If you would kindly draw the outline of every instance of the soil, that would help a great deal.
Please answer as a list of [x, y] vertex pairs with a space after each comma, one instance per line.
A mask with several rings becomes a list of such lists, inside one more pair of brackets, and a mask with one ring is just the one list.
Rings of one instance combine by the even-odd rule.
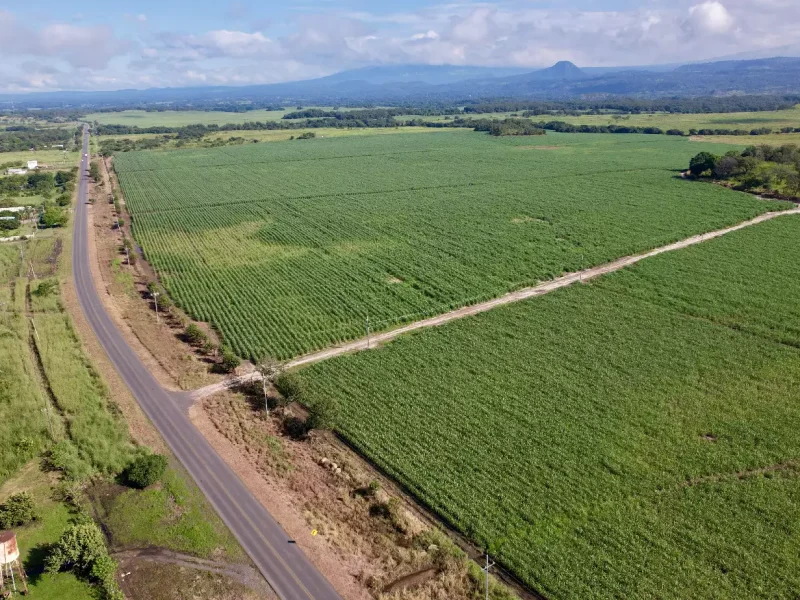
[[248, 486], [251, 492], [264, 504], [344, 598], [356, 600], [382, 596], [384, 589], [399, 579], [426, 571], [425, 577], [411, 577], [395, 590], [406, 587], [403, 598], [446, 599], [471, 597], [477, 584], [466, 573], [466, 559], [445, 558], [438, 548], [425, 541], [431, 525], [410, 505], [385, 490], [393, 491], [391, 486], [330, 434], [313, 432], [308, 438], [295, 439], [285, 431], [284, 422], [299, 414], [297, 407], [273, 409], [268, 416], [263, 409], [263, 398], [256, 389], [252, 395], [225, 390], [190, 408], [191, 419], [216, 450]]
[[240, 566], [201, 560], [196, 558], [159, 549], [126, 550], [112, 555], [120, 564], [117, 578], [127, 600], [196, 600], [203, 598], [218, 600], [256, 600], [277, 598], [257, 573], [245, 573]]

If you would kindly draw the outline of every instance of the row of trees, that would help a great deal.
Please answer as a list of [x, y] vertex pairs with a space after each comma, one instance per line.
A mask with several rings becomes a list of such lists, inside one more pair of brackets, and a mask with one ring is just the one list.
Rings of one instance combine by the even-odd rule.
[[70, 149], [74, 146], [77, 133], [74, 128], [48, 128], [42, 129], [31, 126], [12, 126], [0, 131], [0, 152], [11, 152], [26, 151], [32, 148], [37, 149], [47, 148], [57, 145], [63, 145], [66, 149]]
[[708, 152], [701, 152], [690, 160], [689, 173], [693, 178], [710, 177], [716, 180], [728, 182], [735, 189], [797, 199], [800, 195], [800, 147], [792, 144], [775, 147], [767, 145], [751, 146], [742, 151], [731, 151], [721, 156], [714, 155]]

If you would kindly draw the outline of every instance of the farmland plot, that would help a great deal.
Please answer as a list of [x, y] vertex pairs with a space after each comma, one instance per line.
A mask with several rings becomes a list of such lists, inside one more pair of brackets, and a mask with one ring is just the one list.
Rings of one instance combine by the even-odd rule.
[[114, 162], [133, 218], [134, 234], [170, 292], [191, 315], [212, 323], [236, 352], [246, 357], [272, 356], [286, 358], [363, 335], [367, 317], [373, 331], [473, 303], [571, 271], [743, 220], [780, 206], [716, 187], [683, 182], [676, 173], [699, 148], [686, 140], [655, 136], [549, 135], [534, 139], [508, 139], [458, 131], [427, 134], [326, 139], [212, 149], [121, 154]]
[[800, 307], [796, 301], [800, 295], [800, 218], [786, 216], [700, 245], [650, 259], [602, 279], [404, 337], [379, 350], [337, 358], [300, 371], [313, 397], [334, 396], [341, 408], [341, 430], [352, 443], [462, 532], [494, 551], [508, 568], [550, 598], [791, 598], [800, 587]]

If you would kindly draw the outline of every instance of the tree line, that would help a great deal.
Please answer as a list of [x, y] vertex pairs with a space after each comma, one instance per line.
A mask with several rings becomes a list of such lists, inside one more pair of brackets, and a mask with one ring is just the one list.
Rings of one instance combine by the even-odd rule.
[[706, 152], [702, 152], [693, 157], [690, 162], [688, 173], [693, 178], [709, 177], [716, 181], [723, 182], [738, 190], [758, 193], [780, 198], [800, 200], [800, 147], [792, 143], [776, 147], [767, 145], [750, 146], [742, 151], [731, 151], [721, 156]]
[[63, 145], [66, 149], [73, 145], [77, 130], [72, 128], [48, 128], [42, 129], [25, 126], [12, 126], [0, 131], [0, 152], [17, 152], [50, 147], [54, 145]]

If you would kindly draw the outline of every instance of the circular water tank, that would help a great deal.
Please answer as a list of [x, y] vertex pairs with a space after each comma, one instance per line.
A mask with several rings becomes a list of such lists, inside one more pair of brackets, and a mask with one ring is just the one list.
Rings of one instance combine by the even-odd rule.
[[15, 534], [11, 531], [2, 531], [0, 534], [0, 564], [3, 565], [11, 563], [19, 559], [19, 551]]

